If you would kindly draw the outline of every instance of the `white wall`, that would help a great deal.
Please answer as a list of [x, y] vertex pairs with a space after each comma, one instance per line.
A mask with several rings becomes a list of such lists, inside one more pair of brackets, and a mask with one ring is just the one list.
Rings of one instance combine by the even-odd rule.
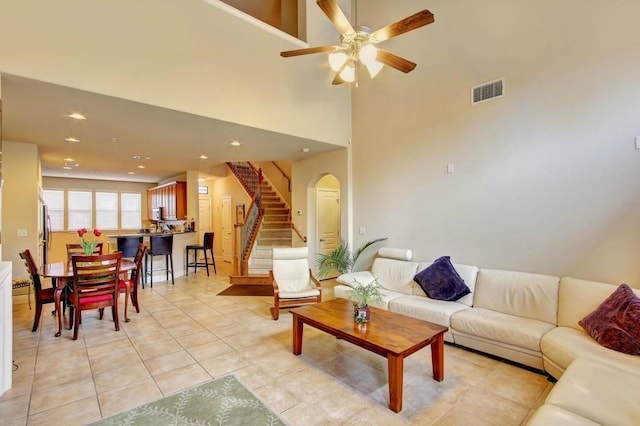
[[[2, 189], [2, 204], [3, 208], [2, 219], [2, 260], [13, 261], [12, 270], [15, 278], [27, 278], [28, 274], [24, 262], [19, 256], [19, 252], [29, 249], [32, 255], [37, 262], [41, 238], [39, 222], [40, 214], [38, 194], [38, 186], [40, 182], [40, 168], [39, 153], [37, 145], [3, 141], [2, 146], [2, 178], [4, 182]], [[18, 230], [24, 230], [27, 234], [18, 236]]]
[[[341, 149], [327, 153], [311, 156], [300, 161], [292, 162], [292, 221], [298, 230], [308, 239], [309, 259], [315, 259], [316, 249], [316, 217], [315, 213], [316, 205], [315, 187], [318, 181], [327, 174], [331, 174], [340, 182], [341, 210], [341, 226], [342, 236], [346, 239], [350, 234], [348, 204], [350, 194], [348, 186], [348, 149]], [[298, 210], [302, 211], [302, 215], [297, 215]]]
[[[435, 23], [383, 43], [383, 47], [418, 64], [414, 72], [406, 75], [387, 68], [372, 82], [364, 77], [354, 92], [353, 118], [354, 228], [366, 225], [369, 235], [389, 236], [388, 245], [414, 249], [414, 258], [424, 260], [451, 254], [453, 261], [487, 267], [564, 275], [640, 286], [640, 151], [634, 149], [634, 137], [640, 134], [640, 42], [636, 17], [640, 16], [640, 2], [628, 0], [505, 1], [433, 0], [425, 4], [435, 15]], [[359, 3], [359, 20], [377, 28], [425, 8], [424, 1], [392, 2], [378, 0]], [[470, 87], [502, 76], [506, 79], [506, 97], [474, 106], [470, 106]], [[454, 174], [446, 173], [449, 162], [455, 166]], [[356, 236], [356, 245], [367, 237]]]
[[[227, 121], [345, 146], [349, 124], [348, 107], [348, 87], [333, 87], [325, 54], [283, 59], [279, 51], [307, 47], [304, 43], [246, 15], [217, 0], [156, 1], [152, 0], [117, 0], [94, 2], [79, 0], [61, 0], [54, 2], [0, 0], [0, 39], [14, 41], [0, 44], [0, 73], [7, 73]], [[336, 31], [316, 5], [308, 17], [323, 23], [309, 28], [315, 43], [332, 44], [339, 41]]]

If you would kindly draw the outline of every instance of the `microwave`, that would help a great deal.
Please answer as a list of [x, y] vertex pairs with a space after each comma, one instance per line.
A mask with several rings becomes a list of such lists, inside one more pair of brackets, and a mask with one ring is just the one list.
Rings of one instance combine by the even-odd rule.
[[153, 208], [152, 211], [152, 217], [151, 215], [152, 220], [162, 220], [164, 215], [164, 207], [159, 207], [157, 208]]

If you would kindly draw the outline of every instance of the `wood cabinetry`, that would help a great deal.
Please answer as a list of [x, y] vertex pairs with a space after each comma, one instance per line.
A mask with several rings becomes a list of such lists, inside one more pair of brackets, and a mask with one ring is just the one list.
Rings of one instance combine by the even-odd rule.
[[153, 220], [153, 209], [160, 208], [164, 208], [162, 220], [185, 220], [187, 212], [186, 182], [172, 182], [152, 188], [148, 189], [147, 192], [148, 216], [150, 220]]

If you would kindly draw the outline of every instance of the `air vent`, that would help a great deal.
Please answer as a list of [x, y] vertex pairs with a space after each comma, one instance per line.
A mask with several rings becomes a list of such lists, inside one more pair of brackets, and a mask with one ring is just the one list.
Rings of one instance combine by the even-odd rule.
[[472, 99], [472, 104], [474, 104], [482, 102], [499, 97], [502, 97], [504, 92], [504, 79], [501, 79], [486, 83], [473, 87], [471, 91]]

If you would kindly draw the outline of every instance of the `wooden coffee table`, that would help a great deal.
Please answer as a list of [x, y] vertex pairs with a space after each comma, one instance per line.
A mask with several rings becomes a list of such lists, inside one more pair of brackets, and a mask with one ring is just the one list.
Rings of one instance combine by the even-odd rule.
[[363, 327], [353, 321], [353, 305], [348, 301], [341, 298], [296, 308], [289, 310], [293, 315], [293, 354], [298, 355], [302, 354], [303, 325], [306, 324], [382, 356], [388, 358], [389, 408], [395, 412], [400, 412], [402, 408], [403, 376], [403, 364], [404, 358], [431, 344], [433, 379], [441, 382], [444, 378], [444, 344], [443, 335], [449, 328], [381, 309], [371, 308], [371, 320]]

